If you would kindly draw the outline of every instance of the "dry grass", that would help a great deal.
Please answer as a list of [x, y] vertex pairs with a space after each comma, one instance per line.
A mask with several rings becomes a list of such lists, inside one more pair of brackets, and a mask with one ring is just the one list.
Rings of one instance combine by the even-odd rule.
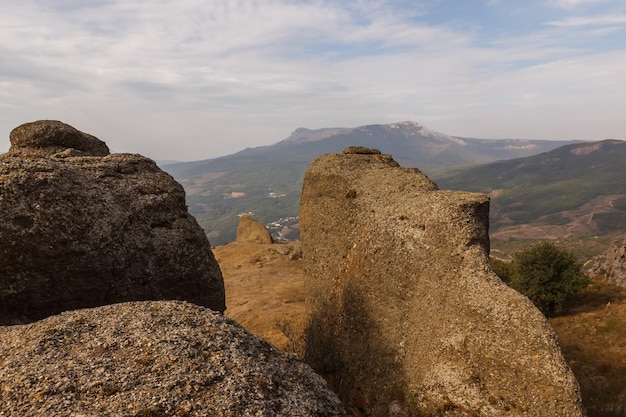
[[[221, 268], [225, 283], [227, 309], [225, 315], [233, 319], [253, 333], [262, 337], [281, 349], [288, 351], [296, 349], [297, 339], [302, 333], [306, 319], [306, 313], [304, 303], [303, 272], [302, 259], [290, 260], [288, 255], [281, 254], [275, 249], [280, 249], [281, 244], [259, 244], [234, 242], [227, 245], [214, 248], [213, 251]], [[299, 250], [299, 243], [289, 243], [295, 250]], [[289, 338], [285, 335], [284, 331], [289, 332]]]
[[590, 417], [622, 417], [626, 415], [626, 291], [611, 285], [596, 281], [570, 303], [570, 314], [551, 319], [551, 323], [559, 337], [562, 350], [581, 387], [584, 404], [588, 411]]

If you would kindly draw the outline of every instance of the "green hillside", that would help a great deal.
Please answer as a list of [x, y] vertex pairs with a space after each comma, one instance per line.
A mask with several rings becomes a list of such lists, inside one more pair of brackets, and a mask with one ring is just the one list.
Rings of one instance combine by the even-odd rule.
[[568, 145], [548, 152], [529, 157], [491, 163], [470, 168], [449, 171], [434, 178], [440, 188], [483, 192], [491, 195], [490, 231], [493, 239], [511, 240], [522, 225], [535, 225], [539, 229], [554, 231], [562, 229], [561, 238], [566, 238], [573, 234], [583, 237], [626, 233], [626, 142], [614, 140], [606, 140], [599, 142]]
[[275, 222], [278, 226], [271, 232], [276, 236], [281, 229], [287, 239], [294, 239], [299, 237], [296, 221], [283, 219], [297, 216], [299, 209], [299, 197], [305, 172], [313, 160], [323, 154], [341, 152], [344, 148], [355, 145], [376, 148], [394, 157], [404, 167], [416, 167], [431, 176], [451, 167], [470, 166], [495, 160], [529, 155], [562, 146], [564, 142], [520, 140], [487, 140], [451, 137], [428, 129], [412, 121], [386, 125], [373, 125], [354, 128], [322, 129], [318, 130], [298, 129], [288, 138], [274, 145], [244, 150], [232, 155], [208, 160], [164, 165], [164, 169], [176, 178], [186, 189], [189, 211], [206, 231], [213, 245], [222, 245], [235, 239], [240, 213], [253, 213], [254, 218], [264, 224]]

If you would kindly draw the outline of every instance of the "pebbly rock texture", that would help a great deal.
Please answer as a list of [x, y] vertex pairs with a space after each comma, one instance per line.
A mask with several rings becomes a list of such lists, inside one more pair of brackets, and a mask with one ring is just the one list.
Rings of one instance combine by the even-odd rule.
[[300, 223], [304, 257], [306, 301], [312, 318], [306, 332], [308, 361], [315, 369], [336, 381], [334, 387], [348, 407], [363, 410], [370, 415], [485, 416], [583, 416], [579, 387], [561, 352], [552, 329], [545, 318], [528, 299], [505, 285], [490, 268], [488, 230], [489, 199], [483, 194], [437, 190], [437, 186], [417, 169], [402, 168], [389, 156], [374, 150], [347, 148], [343, 153], [322, 156], [313, 162], [305, 176], [301, 198]]
[[0, 324], [12, 324], [28, 322], [67, 310], [126, 301], [157, 299], [182, 299], [219, 311], [225, 310], [223, 278], [204, 232], [187, 210], [184, 190], [173, 178], [159, 169], [153, 161], [140, 155], [124, 154], [108, 154], [107, 144], [62, 123], [54, 121], [39, 121], [18, 127], [11, 132], [11, 150], [0, 157], [0, 304]]
[[184, 302], [172, 301], [133, 302], [68, 312], [30, 324], [0, 328], [0, 416], [44, 415], [49, 416], [94, 416], [99, 415], [138, 416], [345, 416], [337, 396], [327, 389], [326, 383], [307, 366], [293, 356], [280, 351], [265, 341], [249, 333], [232, 321], [210, 310]]
[[270, 234], [263, 225], [248, 215], [241, 215], [237, 231], [236, 242], [242, 242], [264, 244], [272, 244], [273, 240]]

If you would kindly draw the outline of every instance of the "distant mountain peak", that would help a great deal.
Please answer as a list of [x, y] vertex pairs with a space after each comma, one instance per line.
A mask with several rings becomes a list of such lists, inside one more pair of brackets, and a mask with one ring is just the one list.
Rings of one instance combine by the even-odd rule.
[[525, 157], [550, 151], [573, 142], [508, 139], [495, 140], [448, 136], [411, 120], [385, 124], [373, 124], [350, 128], [340, 127], [317, 129], [298, 128], [287, 138], [273, 145], [246, 149], [231, 155], [207, 160], [167, 165], [166, 170], [183, 184], [187, 191], [189, 210], [206, 230], [212, 244], [220, 245], [235, 240], [239, 219], [237, 215], [243, 212], [256, 212], [259, 221], [265, 224], [275, 221], [278, 225], [274, 233], [285, 228], [291, 233], [297, 234], [296, 218], [298, 214], [302, 179], [307, 168], [314, 160], [322, 155], [342, 152], [346, 147], [357, 146], [375, 149], [392, 156], [401, 165], [408, 168], [417, 167], [430, 177], [453, 167], [457, 168], [490, 162]]
[[318, 129], [314, 130], [305, 128], [298, 128], [288, 137], [279, 143], [288, 143], [293, 144], [309, 142], [316, 142], [338, 134], [350, 131], [352, 129], [346, 128], [326, 128]]
[[465, 144], [465, 141], [460, 138], [453, 137], [431, 129], [419, 123], [412, 121], [402, 121], [388, 124], [379, 124], [365, 125], [352, 128], [330, 128], [316, 129], [298, 128], [287, 138], [280, 142], [291, 144], [320, 141], [339, 134], [343, 134], [358, 131], [371, 130], [377, 128], [382, 128], [390, 131], [398, 129], [408, 136], [422, 136], [445, 141], [453, 141], [460, 144]]
[[382, 125], [393, 129], [415, 129], [419, 130], [428, 129], [423, 125], [419, 123], [412, 121], [403, 121], [399, 122], [393, 123]]
[[375, 125], [363, 126], [357, 129], [369, 128], [375, 126], [382, 127], [388, 130], [400, 130], [407, 136], [420, 136], [441, 141], [452, 141], [459, 144], [464, 145], [467, 143], [464, 139], [451, 136], [429, 128], [426, 126], [413, 121], [403, 121], [381, 125]]

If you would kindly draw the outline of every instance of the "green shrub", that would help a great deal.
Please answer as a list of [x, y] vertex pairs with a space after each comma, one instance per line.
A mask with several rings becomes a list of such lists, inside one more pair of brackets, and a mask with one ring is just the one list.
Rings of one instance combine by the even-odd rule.
[[502, 280], [515, 289], [526, 296], [545, 314], [549, 316], [561, 310], [564, 303], [568, 297], [579, 292], [589, 284], [589, 279], [582, 271], [582, 266], [572, 253], [549, 242], [540, 242], [515, 253], [510, 264], [500, 261], [492, 261], [492, 267]]

